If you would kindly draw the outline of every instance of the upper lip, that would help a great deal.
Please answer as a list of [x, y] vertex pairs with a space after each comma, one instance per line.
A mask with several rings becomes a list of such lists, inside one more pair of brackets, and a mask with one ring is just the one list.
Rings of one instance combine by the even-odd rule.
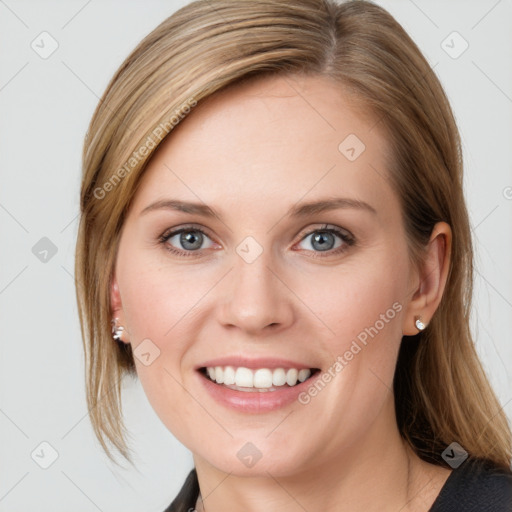
[[241, 356], [225, 356], [227, 357], [218, 358], [209, 360], [195, 367], [198, 370], [207, 367], [228, 366], [239, 367], [243, 367], [251, 369], [266, 368], [271, 369], [282, 368], [311, 369], [316, 367], [310, 364], [286, 359], [271, 357], [267, 357], [249, 358]]

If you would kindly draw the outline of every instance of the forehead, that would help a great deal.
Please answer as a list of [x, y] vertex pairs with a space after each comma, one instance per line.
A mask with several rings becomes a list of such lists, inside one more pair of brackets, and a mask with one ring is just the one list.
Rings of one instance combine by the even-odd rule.
[[220, 207], [242, 202], [246, 211], [261, 215], [262, 209], [268, 210], [298, 202], [302, 197], [305, 201], [328, 195], [341, 195], [382, 206], [394, 198], [387, 172], [388, 146], [373, 116], [358, 108], [353, 98], [347, 95], [339, 84], [325, 77], [277, 76], [260, 79], [230, 87], [212, 96], [198, 106], [166, 138], [148, 164], [133, 207], [141, 210], [148, 201], [170, 196], [192, 201], [200, 201]]

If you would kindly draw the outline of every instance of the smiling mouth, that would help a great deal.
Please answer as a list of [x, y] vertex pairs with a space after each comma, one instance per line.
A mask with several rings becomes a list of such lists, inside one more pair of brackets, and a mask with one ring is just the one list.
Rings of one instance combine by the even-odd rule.
[[308, 380], [318, 373], [321, 370], [317, 368], [281, 368], [269, 369], [267, 368], [251, 369], [244, 367], [222, 366], [204, 367], [199, 369], [199, 372], [207, 379], [219, 385], [236, 391], [253, 392], [273, 392], [293, 387], [298, 385]]

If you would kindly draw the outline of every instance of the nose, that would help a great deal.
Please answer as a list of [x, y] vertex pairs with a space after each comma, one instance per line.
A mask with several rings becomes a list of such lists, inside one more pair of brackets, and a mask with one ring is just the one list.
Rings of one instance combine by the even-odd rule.
[[256, 260], [249, 263], [236, 253], [234, 255], [234, 267], [230, 273], [227, 281], [222, 287], [219, 310], [220, 322], [226, 327], [236, 327], [248, 334], [255, 335], [270, 332], [274, 333], [287, 327], [294, 322], [293, 293], [287, 285], [285, 277], [275, 270], [270, 257], [270, 250], [265, 250]]

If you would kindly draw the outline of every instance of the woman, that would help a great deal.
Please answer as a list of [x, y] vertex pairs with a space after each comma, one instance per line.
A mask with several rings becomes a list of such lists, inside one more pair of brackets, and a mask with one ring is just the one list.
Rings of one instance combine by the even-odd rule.
[[471, 304], [472, 253], [469, 223], [463, 195], [460, 142], [452, 112], [437, 78], [411, 39], [385, 10], [368, 2], [223, 0], [191, 3], [167, 19], [141, 42], [114, 76], [94, 114], [86, 139], [77, 258], [78, 296], [87, 363], [87, 394], [95, 433], [109, 455], [109, 442], [130, 461], [121, 419], [120, 377], [137, 374], [152, 406], [168, 429], [193, 452], [195, 465], [179, 495], [167, 510], [405, 510], [409, 511], [512, 510], [511, 435], [507, 420], [478, 361], [468, 323]]

